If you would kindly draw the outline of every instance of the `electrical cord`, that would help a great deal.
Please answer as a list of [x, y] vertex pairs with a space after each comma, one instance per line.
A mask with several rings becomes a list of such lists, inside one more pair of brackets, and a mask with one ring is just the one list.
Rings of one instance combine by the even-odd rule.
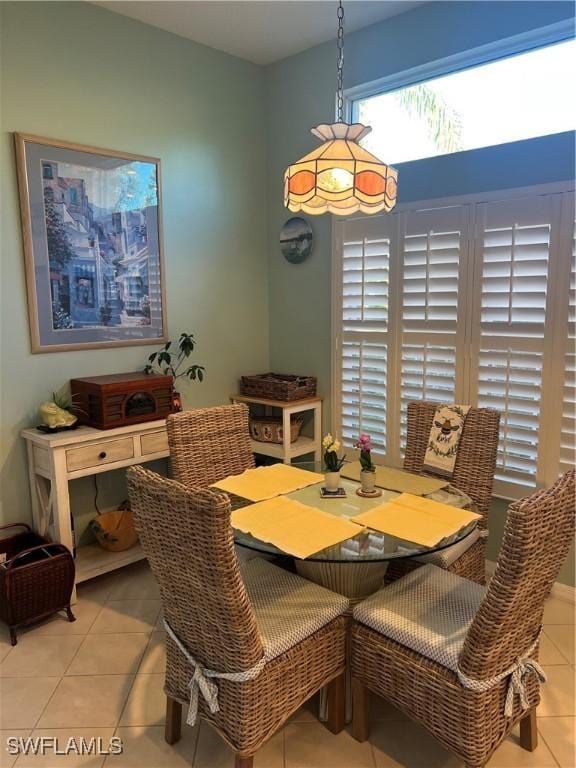
[[94, 481], [94, 506], [98, 515], [100, 515], [101, 514], [100, 509], [98, 504], [99, 488], [98, 489], [97, 475], [95, 474], [93, 475]]

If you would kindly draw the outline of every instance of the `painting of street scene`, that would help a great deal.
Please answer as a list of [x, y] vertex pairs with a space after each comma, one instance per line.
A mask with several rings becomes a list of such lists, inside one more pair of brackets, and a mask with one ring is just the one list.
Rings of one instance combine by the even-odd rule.
[[149, 254], [158, 254], [158, 211], [156, 167], [153, 163], [132, 162], [108, 169], [92, 168], [42, 159], [42, 177], [52, 310], [53, 330], [94, 327], [150, 325], [154, 302], [159, 302], [159, 275]]

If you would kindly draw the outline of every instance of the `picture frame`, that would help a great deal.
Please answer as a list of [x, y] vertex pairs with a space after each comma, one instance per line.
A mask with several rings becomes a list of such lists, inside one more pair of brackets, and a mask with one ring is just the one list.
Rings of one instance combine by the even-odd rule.
[[161, 160], [157, 158], [15, 132], [16, 154], [32, 353], [40, 353], [154, 344], [167, 342], [165, 279], [162, 233]]
[[314, 242], [314, 236], [312, 228], [309, 222], [305, 219], [299, 216], [289, 217], [282, 227], [280, 233], [280, 247], [282, 254], [287, 261], [293, 264], [299, 264], [306, 260], [310, 255], [312, 251]]

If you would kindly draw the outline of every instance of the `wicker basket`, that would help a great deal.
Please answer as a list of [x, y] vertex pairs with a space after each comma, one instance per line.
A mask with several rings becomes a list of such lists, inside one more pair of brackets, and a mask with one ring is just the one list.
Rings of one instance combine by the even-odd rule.
[[[283, 428], [281, 420], [273, 418], [262, 417], [260, 418], [252, 418], [250, 421], [250, 432], [253, 439], [259, 442], [281, 444], [283, 441]], [[290, 424], [290, 442], [293, 443], [298, 439], [303, 423], [303, 419], [298, 417], [292, 417]]]
[[45, 538], [35, 533], [25, 524], [11, 524], [0, 527], [3, 537], [0, 541], [0, 618], [8, 624], [12, 645], [16, 645], [17, 640], [16, 631], [19, 627], [33, 623], [65, 609], [70, 622], [75, 620], [70, 608], [70, 603], [75, 577], [75, 568], [73, 556], [66, 547], [58, 543], [51, 543]]
[[125, 551], [136, 545], [138, 541], [138, 536], [134, 527], [132, 512], [126, 509], [120, 509], [101, 514], [91, 522], [90, 526], [95, 535], [98, 542], [105, 550], [115, 552]]
[[242, 395], [272, 400], [286, 401], [299, 400], [316, 396], [317, 381], [316, 377], [268, 373], [264, 374], [245, 376], [241, 377], [240, 391]]

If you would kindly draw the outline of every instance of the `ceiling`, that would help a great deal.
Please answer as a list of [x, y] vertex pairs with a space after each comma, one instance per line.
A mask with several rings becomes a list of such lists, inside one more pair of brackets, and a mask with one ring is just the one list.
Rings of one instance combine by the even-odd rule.
[[[94, 3], [107, 9], [261, 65], [266, 65], [334, 38], [336, 34], [336, 0], [209, 0], [119, 1]], [[346, 0], [344, 4], [345, 16], [345, 31], [348, 33], [424, 4], [410, 0]]]

